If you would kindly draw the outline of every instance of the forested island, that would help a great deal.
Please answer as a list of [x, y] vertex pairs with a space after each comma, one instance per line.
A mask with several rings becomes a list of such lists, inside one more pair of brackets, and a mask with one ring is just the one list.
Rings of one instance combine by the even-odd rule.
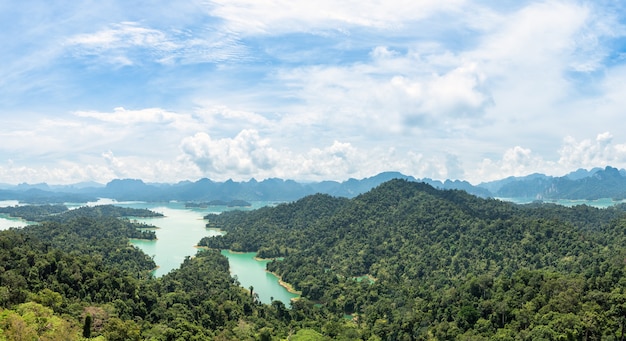
[[206, 208], [210, 206], [217, 206], [238, 207], [250, 207], [252, 203], [242, 200], [233, 200], [229, 201], [219, 200], [214, 200], [206, 202], [186, 202], [185, 205], [186, 208]]
[[[543, 340], [623, 340], [626, 322], [626, 206], [599, 209], [583, 205], [570, 208], [551, 204], [518, 205], [494, 199], [479, 198], [459, 190], [438, 190], [426, 184], [403, 180], [392, 180], [352, 199], [315, 194], [290, 203], [249, 211], [232, 211], [206, 217], [208, 226], [224, 229], [226, 235], [200, 240], [199, 244], [208, 248], [185, 260], [179, 268], [159, 278], [151, 277], [154, 261], [127, 242], [142, 228], [108, 208], [84, 208], [42, 216], [39, 224], [0, 232], [0, 339], [14, 339], [15, 334], [28, 339], [65, 340], [95, 339], [106, 340]], [[267, 306], [256, 300], [253, 287], [243, 288], [230, 276], [227, 261], [217, 250], [254, 251], [259, 257], [276, 259], [267, 268], [303, 293], [300, 299], [290, 302], [274, 301]]]
[[72, 217], [89, 217], [93, 218], [110, 217], [116, 218], [125, 217], [162, 217], [163, 214], [145, 209], [126, 208], [112, 205], [101, 205], [93, 207], [83, 207], [73, 211], [68, 209], [67, 206], [60, 204], [46, 204], [42, 205], [28, 205], [18, 206], [0, 207], [0, 214], [6, 214], [12, 217], [22, 218], [31, 222], [68, 220]]

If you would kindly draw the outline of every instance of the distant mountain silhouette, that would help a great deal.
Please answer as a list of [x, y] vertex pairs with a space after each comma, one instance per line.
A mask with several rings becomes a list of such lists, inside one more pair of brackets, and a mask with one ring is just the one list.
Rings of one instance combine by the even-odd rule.
[[561, 177], [553, 177], [540, 174], [534, 174], [524, 177], [512, 177], [492, 182], [479, 184], [478, 186], [487, 189], [497, 197], [509, 198], [514, 197], [521, 197], [539, 199], [585, 199], [590, 200], [604, 198], [622, 199], [626, 198], [626, 171], [607, 166], [603, 169], [595, 168], [589, 171], [581, 169]]
[[206, 202], [216, 200], [228, 202], [235, 200], [256, 201], [293, 201], [312, 194], [322, 193], [334, 196], [351, 198], [366, 192], [383, 183], [393, 179], [402, 179], [414, 182], [424, 182], [441, 189], [461, 189], [478, 196], [487, 197], [491, 195], [486, 189], [474, 186], [465, 181], [453, 181], [447, 180], [443, 182], [430, 179], [419, 180], [398, 172], [384, 172], [374, 176], [360, 180], [352, 178], [343, 182], [333, 181], [311, 182], [299, 182], [274, 178], [270, 178], [259, 182], [255, 179], [245, 182], [237, 182], [230, 180], [219, 182], [204, 178], [194, 182], [190, 181], [183, 181], [175, 184], [153, 183], [146, 183], [139, 179], [115, 179], [105, 185], [94, 183], [90, 186], [85, 184], [81, 184], [62, 186], [49, 186], [45, 183], [35, 185], [21, 184], [0, 191], [0, 199], [14, 199], [30, 202], [53, 202], [76, 201], [80, 198], [94, 200], [100, 197], [114, 199], [120, 201], [168, 201], [173, 200], [195, 202]]
[[475, 186], [466, 181], [454, 180], [439, 181], [427, 178], [419, 179], [396, 172], [384, 172], [361, 180], [352, 178], [345, 181], [298, 182], [276, 178], [271, 178], [260, 181], [254, 179], [242, 182], [230, 180], [219, 182], [204, 178], [195, 181], [182, 181], [174, 184], [160, 183], [146, 183], [139, 179], [115, 179], [105, 185], [91, 182], [69, 185], [49, 185], [44, 183], [36, 184], [3, 185], [0, 190], [0, 200], [19, 200], [23, 202], [42, 203], [82, 202], [95, 200], [99, 198], [109, 198], [121, 201], [162, 201], [209, 202], [215, 200], [229, 202], [234, 200], [255, 201], [293, 201], [312, 194], [321, 193], [339, 197], [351, 198], [368, 191], [392, 179], [401, 179], [413, 182], [422, 182], [439, 189], [449, 189], [462, 190], [479, 197], [528, 198], [543, 200], [560, 199], [590, 199], [607, 198], [622, 199], [626, 198], [626, 172], [609, 166], [604, 168], [580, 169], [561, 177], [555, 177], [537, 173], [522, 177], [510, 177], [500, 180], [483, 183]]

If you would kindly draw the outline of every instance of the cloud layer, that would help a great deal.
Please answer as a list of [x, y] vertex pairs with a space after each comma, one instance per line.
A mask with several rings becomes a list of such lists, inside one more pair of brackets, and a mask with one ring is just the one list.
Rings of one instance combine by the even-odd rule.
[[622, 83], [626, 76], [626, 7], [613, 1], [524, 1], [515, 3], [491, 1], [319, 1], [312, 5], [279, 1], [197, 1], [181, 3], [155, 1], [149, 7], [118, 1], [87, 5], [53, 3], [0, 5], [4, 66], [0, 71], [0, 109], [4, 118], [0, 130], [0, 183], [35, 182], [63, 183], [93, 180], [104, 182], [120, 176], [167, 182], [208, 177], [216, 180], [279, 177], [301, 180], [344, 179], [371, 176], [382, 171], [395, 170], [418, 177], [464, 179], [477, 182], [538, 172], [559, 176], [581, 167], [626, 166], [626, 145], [621, 118], [626, 96]]

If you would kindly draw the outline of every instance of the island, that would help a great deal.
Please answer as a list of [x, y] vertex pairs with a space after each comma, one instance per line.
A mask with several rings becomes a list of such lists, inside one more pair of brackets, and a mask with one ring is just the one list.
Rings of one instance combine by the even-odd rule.
[[186, 208], [206, 208], [210, 206], [218, 206], [239, 207], [250, 207], [252, 203], [242, 200], [233, 200], [229, 201], [219, 200], [214, 200], [206, 202], [186, 202], [185, 205]]

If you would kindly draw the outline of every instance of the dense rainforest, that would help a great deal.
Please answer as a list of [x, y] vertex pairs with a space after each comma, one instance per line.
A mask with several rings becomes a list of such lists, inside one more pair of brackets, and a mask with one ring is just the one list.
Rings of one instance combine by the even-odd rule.
[[[202, 250], [195, 257], [186, 259], [180, 268], [158, 279], [150, 274], [156, 265], [153, 260], [137, 248], [129, 244], [129, 238], [154, 238], [154, 232], [146, 229], [147, 225], [135, 223], [126, 217], [151, 216], [157, 213], [110, 206], [95, 206], [76, 209], [48, 215], [46, 209], [12, 209], [14, 216], [30, 216], [41, 223], [22, 228], [0, 231], [0, 340], [208, 340], [212, 339], [233, 340], [269, 340], [274, 336], [284, 338], [294, 329], [289, 323], [291, 314], [284, 302], [275, 301], [272, 305], [262, 305], [251, 292], [243, 288], [230, 275], [227, 259], [215, 250]], [[319, 309], [310, 309], [310, 316], [315, 321], [327, 321]]]
[[[39, 224], [0, 232], [0, 340], [398, 340], [624, 340], [626, 321], [626, 206], [598, 209], [583, 205], [570, 208], [551, 204], [517, 205], [493, 199], [482, 199], [457, 190], [438, 190], [426, 184], [394, 179], [351, 199], [316, 194], [290, 203], [248, 211], [233, 211], [207, 217], [207, 227], [224, 229], [224, 236], [203, 239], [198, 244], [207, 247], [165, 276], [156, 279], [150, 274], [155, 265], [152, 259], [128, 243], [129, 238], [154, 238], [154, 232], [128, 218], [150, 213], [106, 206], [86, 207], [73, 210], [46, 207], [6, 213], [18, 216], [32, 215]], [[256, 251], [260, 257], [276, 259], [267, 267], [302, 293], [301, 298], [292, 302], [259, 303], [253, 287], [244, 289], [229, 273], [228, 262], [217, 250]]]
[[362, 338], [390, 340], [446, 339], [453, 340], [598, 340], [623, 339], [626, 314], [626, 299], [624, 269], [626, 262], [626, 220], [623, 205], [607, 209], [598, 209], [583, 205], [570, 208], [551, 204], [517, 205], [492, 199], [483, 199], [455, 190], [440, 191], [423, 184], [394, 179], [351, 200], [322, 195], [311, 196], [296, 202], [249, 212], [231, 212], [207, 216], [209, 226], [221, 228], [227, 232], [224, 236], [202, 240], [200, 245], [244, 251], [258, 251], [259, 256], [282, 259], [268, 264], [268, 268], [302, 292], [303, 297], [324, 307], [334, 314], [346, 314], [357, 324]]

